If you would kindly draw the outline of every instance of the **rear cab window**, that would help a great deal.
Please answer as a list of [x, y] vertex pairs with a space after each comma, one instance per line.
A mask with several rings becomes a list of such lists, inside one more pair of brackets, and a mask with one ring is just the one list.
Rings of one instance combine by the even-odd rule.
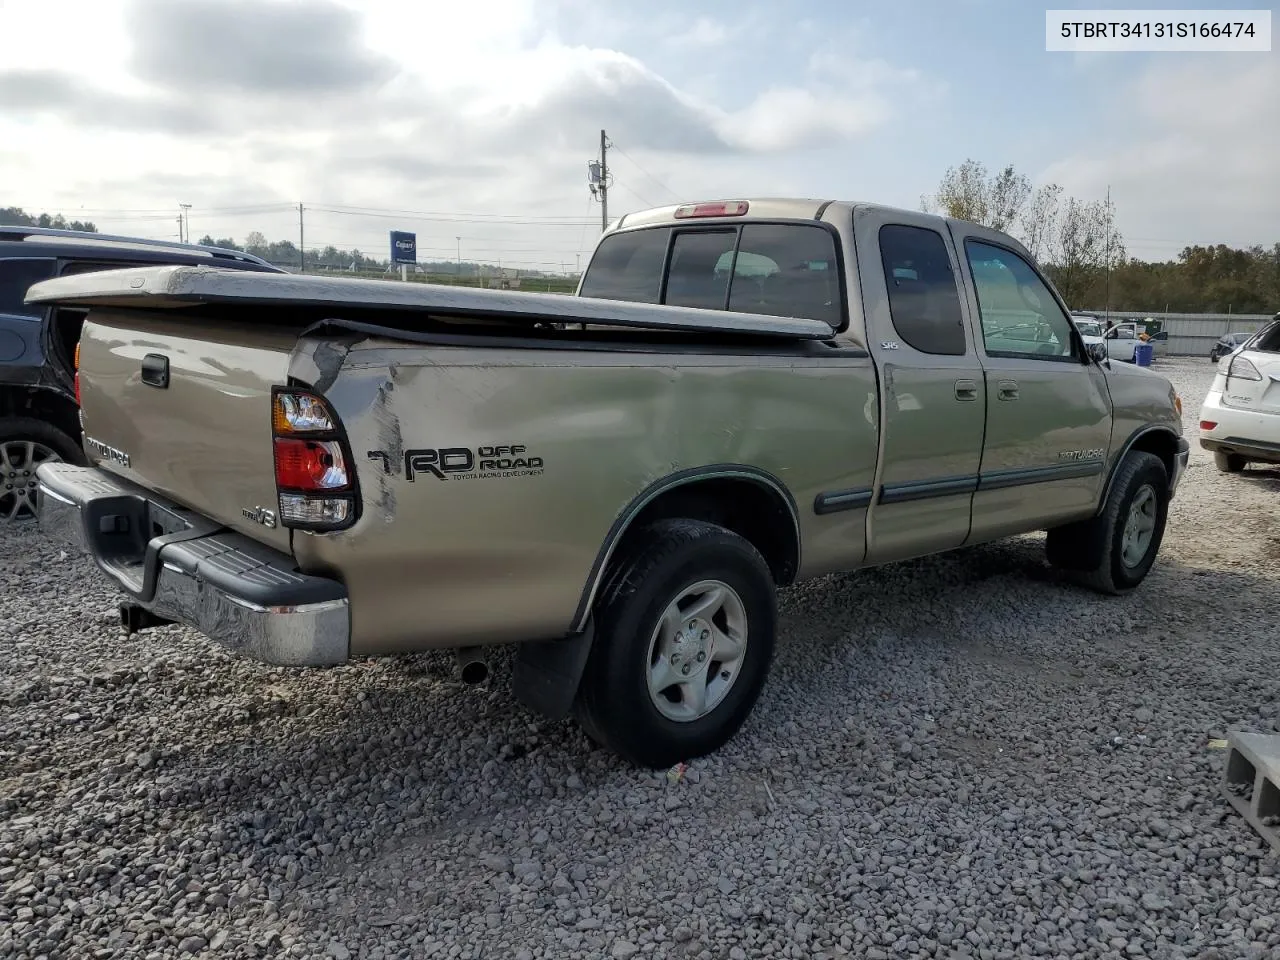
[[23, 303], [28, 290], [33, 284], [51, 278], [54, 272], [55, 261], [51, 258], [13, 258], [0, 260], [0, 314], [38, 318], [43, 312], [40, 306]]
[[879, 244], [893, 326], [899, 337], [910, 347], [922, 353], [945, 356], [963, 356], [968, 352], [958, 288], [945, 242], [939, 232], [927, 228], [901, 224], [886, 224], [879, 229]]
[[600, 243], [584, 277], [579, 294], [584, 297], [635, 301], [826, 321], [835, 330], [843, 325], [844, 311], [834, 233], [819, 224], [750, 222], [729, 227], [722, 224], [691, 228], [646, 228], [612, 235]]

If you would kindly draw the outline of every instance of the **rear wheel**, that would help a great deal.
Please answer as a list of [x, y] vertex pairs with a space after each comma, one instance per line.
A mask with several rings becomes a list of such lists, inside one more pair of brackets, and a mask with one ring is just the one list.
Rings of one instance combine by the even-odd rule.
[[0, 418], [0, 526], [31, 522], [37, 516], [38, 494], [35, 472], [40, 463], [55, 461], [84, 462], [81, 451], [70, 437], [44, 421], [23, 417]]
[[1242, 471], [1248, 462], [1242, 455], [1219, 450], [1214, 452], [1215, 464], [1220, 471], [1226, 473], [1237, 473]]
[[1163, 462], [1153, 454], [1132, 450], [1119, 466], [1108, 498], [1101, 513], [1096, 517], [1050, 530], [1045, 544], [1049, 562], [1065, 571], [1081, 584], [1103, 593], [1120, 594], [1130, 591], [1145, 579], [1159, 551], [1167, 519], [1168, 501], [1168, 472]]
[[642, 530], [611, 567], [595, 609], [596, 634], [580, 687], [575, 712], [590, 738], [639, 766], [663, 767], [715, 751], [735, 735], [758, 699], [772, 658], [776, 620], [775, 588], [767, 563], [748, 541], [723, 527], [700, 521], [678, 519], [660, 521]]

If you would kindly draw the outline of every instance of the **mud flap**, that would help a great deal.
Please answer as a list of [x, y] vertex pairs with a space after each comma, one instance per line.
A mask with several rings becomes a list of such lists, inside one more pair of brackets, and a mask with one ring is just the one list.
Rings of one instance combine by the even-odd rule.
[[525, 706], [549, 719], [558, 720], [567, 716], [574, 702], [594, 636], [594, 621], [590, 619], [582, 632], [563, 639], [547, 641], [531, 641], [520, 644], [513, 670], [513, 691], [517, 700]]

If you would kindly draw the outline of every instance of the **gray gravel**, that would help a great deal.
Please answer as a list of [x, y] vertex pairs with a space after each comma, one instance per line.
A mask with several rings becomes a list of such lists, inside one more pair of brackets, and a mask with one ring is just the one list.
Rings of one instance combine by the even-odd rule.
[[681, 781], [631, 769], [590, 745], [572, 724], [536, 721], [512, 703], [501, 664], [490, 688], [461, 688], [444, 656], [366, 663], [327, 671], [293, 672], [230, 659], [196, 634], [174, 627], [125, 641], [112, 621], [116, 599], [85, 563], [65, 561], [38, 535], [0, 533], [0, 958], [237, 957], [415, 958], [844, 957], [1237, 957], [1276, 955], [1280, 862], [1218, 796], [1222, 753], [1207, 744], [1230, 726], [1277, 730], [1278, 470], [1223, 477], [1194, 442], [1198, 408], [1212, 375], [1208, 361], [1163, 361], [1184, 395], [1193, 458], [1157, 570], [1134, 597], [1107, 600], [1061, 584], [1045, 569], [1038, 536], [804, 585], [785, 594], [782, 644], [766, 694], [744, 732], [719, 755], [692, 763]]

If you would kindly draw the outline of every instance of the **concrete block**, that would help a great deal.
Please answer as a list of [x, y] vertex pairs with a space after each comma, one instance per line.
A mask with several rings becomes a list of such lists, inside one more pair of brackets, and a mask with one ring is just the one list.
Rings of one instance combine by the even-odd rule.
[[1222, 784], [1223, 793], [1236, 811], [1251, 824], [1276, 852], [1280, 854], [1280, 826], [1266, 824], [1263, 820], [1280, 817], [1280, 734], [1266, 734], [1235, 732], [1227, 734], [1228, 748]]

